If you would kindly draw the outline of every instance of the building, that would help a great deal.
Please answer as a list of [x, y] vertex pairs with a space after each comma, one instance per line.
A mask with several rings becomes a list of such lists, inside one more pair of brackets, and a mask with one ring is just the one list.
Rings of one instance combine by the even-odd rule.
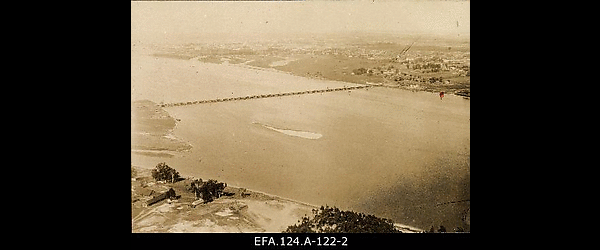
[[169, 190], [147, 201], [146, 205], [149, 206], [153, 204], [168, 198], [175, 197], [176, 197], [176, 195], [175, 191], [171, 188]]

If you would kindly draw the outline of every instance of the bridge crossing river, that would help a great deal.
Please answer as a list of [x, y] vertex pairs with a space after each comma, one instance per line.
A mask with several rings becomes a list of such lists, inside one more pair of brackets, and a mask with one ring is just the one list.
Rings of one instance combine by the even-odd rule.
[[292, 92], [252, 95], [236, 97], [224, 98], [211, 99], [191, 101], [184, 102], [170, 103], [165, 103], [159, 105], [162, 107], [169, 107], [200, 104], [214, 103], [230, 101], [249, 100], [254, 99], [267, 98], [287, 96], [309, 94], [321, 93], [328, 92], [343, 91], [347, 91], [372, 87], [378, 85], [365, 85], [361, 86], [353, 86], [334, 88], [311, 90]]

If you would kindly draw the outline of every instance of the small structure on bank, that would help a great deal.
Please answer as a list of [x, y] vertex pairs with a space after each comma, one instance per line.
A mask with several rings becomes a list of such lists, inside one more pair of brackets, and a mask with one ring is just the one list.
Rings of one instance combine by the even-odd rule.
[[170, 188], [169, 190], [147, 201], [146, 204], [147, 206], [151, 206], [153, 204], [168, 198], [177, 198], [175, 191], [174, 192], [173, 188]]

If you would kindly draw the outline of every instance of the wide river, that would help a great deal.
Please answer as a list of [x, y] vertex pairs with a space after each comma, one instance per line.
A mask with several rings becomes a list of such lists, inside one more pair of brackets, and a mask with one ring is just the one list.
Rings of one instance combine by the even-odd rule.
[[[244, 187], [317, 205], [329, 205], [389, 218], [396, 222], [426, 229], [443, 225], [450, 230], [458, 226], [470, 230], [470, 101], [454, 95], [446, 95], [442, 101], [436, 93], [417, 92], [378, 87], [366, 89], [205, 104], [164, 108], [173, 117], [179, 120], [172, 134], [193, 145], [190, 151], [177, 153], [171, 159], [132, 154], [131, 164], [151, 168], [163, 161], [183, 174], [206, 179], [213, 178], [235, 186]], [[131, 86], [132, 101], [145, 99], [157, 102], [176, 102], [339, 87], [354, 85], [349, 83], [310, 79], [273, 71], [252, 69], [238, 66], [207, 64], [196, 61], [153, 57], [150, 45], [144, 46], [144, 37], [132, 31], [132, 72]], [[147, 8], [136, 9], [132, 2], [132, 29], [136, 28], [134, 18]]]

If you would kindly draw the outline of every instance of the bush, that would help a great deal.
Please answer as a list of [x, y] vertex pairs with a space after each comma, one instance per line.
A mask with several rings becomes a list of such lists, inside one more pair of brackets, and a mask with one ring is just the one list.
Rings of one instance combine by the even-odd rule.
[[312, 210], [315, 216], [311, 219], [305, 215], [299, 225], [288, 226], [284, 233], [401, 233], [401, 231], [395, 228], [392, 220], [381, 218], [371, 215], [366, 215], [362, 213], [358, 213], [351, 211], [343, 211], [335, 207], [331, 208], [327, 206], [325, 207], [321, 206], [319, 210], [314, 209]]
[[353, 72], [355, 75], [360, 75], [364, 74], [368, 72], [368, 70], [364, 68], [357, 68], [359, 69], [354, 69]]
[[[443, 233], [447, 232], [447, 229], [442, 225], [440, 225], [439, 229], [436, 231], [439, 233]], [[433, 226], [428, 230], [430, 231], [422, 231], [425, 233], [436, 233], [436, 232]], [[457, 232], [464, 232], [464, 229], [460, 227], [459, 227], [454, 230]]]
[[152, 177], [157, 181], [163, 181], [172, 182], [172, 183], [177, 181], [181, 178], [179, 173], [174, 169], [170, 167], [163, 162], [158, 164], [155, 169], [152, 170]]
[[197, 180], [192, 180], [189, 186], [186, 187], [189, 192], [195, 193], [198, 188], [203, 185], [202, 179], [195, 179]]

